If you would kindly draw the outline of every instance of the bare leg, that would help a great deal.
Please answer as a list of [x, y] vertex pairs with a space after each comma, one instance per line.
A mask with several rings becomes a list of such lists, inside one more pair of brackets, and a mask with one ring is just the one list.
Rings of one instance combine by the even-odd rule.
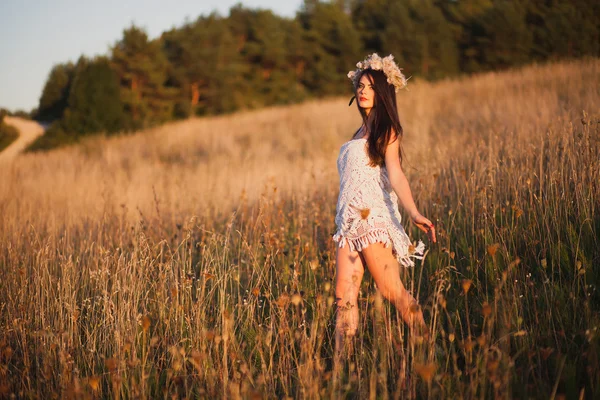
[[421, 309], [415, 299], [405, 288], [400, 278], [400, 268], [402, 268], [392, 253], [391, 247], [387, 248], [381, 243], [377, 242], [370, 245], [361, 251], [368, 268], [376, 283], [378, 288], [383, 296], [391, 302], [398, 310], [401, 314], [404, 321], [409, 324], [410, 329], [417, 328], [426, 334], [427, 330]]
[[358, 327], [359, 314], [357, 300], [360, 286], [364, 272], [364, 267], [359, 252], [350, 250], [349, 245], [345, 244], [342, 248], [338, 247], [336, 258], [336, 301], [337, 305], [336, 314], [336, 355], [342, 349], [345, 336], [354, 336]]

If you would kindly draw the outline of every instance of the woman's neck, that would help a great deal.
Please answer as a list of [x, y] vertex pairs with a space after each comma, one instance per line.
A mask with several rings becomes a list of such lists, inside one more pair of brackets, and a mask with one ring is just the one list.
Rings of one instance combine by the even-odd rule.
[[359, 129], [356, 135], [355, 134], [356, 138], [362, 138], [366, 136], [367, 128], [366, 130], [366, 125], [363, 124]]

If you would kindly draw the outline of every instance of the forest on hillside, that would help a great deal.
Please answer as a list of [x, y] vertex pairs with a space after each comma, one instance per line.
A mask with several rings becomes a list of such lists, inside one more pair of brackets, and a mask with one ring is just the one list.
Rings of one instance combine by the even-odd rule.
[[351, 85], [345, 74], [369, 53], [392, 54], [407, 76], [431, 80], [492, 70], [499, 70], [534, 62], [600, 55], [600, 3], [592, 0], [336, 0], [329, 1], [305, 0], [293, 19], [281, 17], [266, 9], [251, 9], [238, 4], [230, 9], [227, 17], [214, 12], [197, 18], [151, 39], [140, 26], [131, 25], [105, 55], [93, 58], [82, 56], [74, 63], [69, 61], [55, 65], [49, 73], [37, 108], [30, 113], [36, 119], [53, 123], [45, 134], [30, 146], [29, 150], [46, 149], [73, 142], [84, 136], [100, 132], [110, 134], [137, 130], [176, 119], [218, 114], [350, 93]]

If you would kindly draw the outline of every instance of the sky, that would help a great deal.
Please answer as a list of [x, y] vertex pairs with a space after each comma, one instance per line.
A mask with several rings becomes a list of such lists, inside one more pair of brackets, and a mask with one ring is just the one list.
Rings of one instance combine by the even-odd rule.
[[29, 111], [38, 105], [39, 98], [51, 68], [56, 64], [76, 60], [83, 54], [89, 57], [109, 53], [109, 47], [121, 38], [123, 30], [133, 23], [145, 29], [150, 38], [156, 38], [163, 32], [182, 25], [188, 19], [192, 21], [202, 14], [207, 15], [214, 11], [225, 17], [229, 15], [229, 9], [238, 2], [248, 8], [270, 9], [278, 15], [292, 18], [300, 8], [303, 0], [103, 0], [0, 0], [0, 107], [15, 111], [19, 109]]

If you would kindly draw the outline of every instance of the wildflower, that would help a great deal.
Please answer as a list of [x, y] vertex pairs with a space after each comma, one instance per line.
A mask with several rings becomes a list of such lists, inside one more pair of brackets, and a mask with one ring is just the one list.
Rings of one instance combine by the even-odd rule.
[[188, 358], [188, 360], [200, 373], [202, 366], [201, 362], [202, 360], [202, 353], [196, 350], [192, 350], [191, 355], [192, 356]]
[[144, 332], [147, 332], [150, 326], [151, 322], [150, 318], [147, 316], [143, 316], [141, 322], [142, 328]]
[[497, 243], [487, 246], [487, 253], [492, 257], [494, 257], [499, 247], [499, 245], [500, 244]]
[[473, 341], [470, 336], [464, 341], [464, 347], [467, 352], [469, 352], [473, 349], [474, 345]]
[[421, 377], [424, 380], [428, 383], [430, 383], [435, 373], [436, 369], [436, 365], [434, 363], [430, 363], [428, 364], [415, 364], [415, 370]]
[[214, 278], [215, 276], [216, 275], [206, 272], [204, 273], [203, 274], [206, 281], [207, 279], [207, 281]]
[[441, 297], [439, 302], [442, 307], [442, 308], [446, 309], [447, 302], [445, 298]]
[[482, 347], [486, 344], [486, 339], [484, 335], [483, 334], [477, 337], [477, 342], [481, 348]]
[[499, 360], [495, 359], [490, 359], [487, 364], [487, 369], [490, 374], [494, 374], [497, 369], [499, 365]]
[[509, 269], [513, 268], [520, 264], [521, 263], [521, 259], [518, 257], [517, 257], [512, 261], [511, 261], [509, 265]]
[[302, 299], [300, 295], [298, 294], [294, 294], [291, 299], [291, 302], [296, 306], [297, 306], [301, 303]]
[[111, 372], [117, 371], [116, 370], [118, 366], [118, 361], [114, 358], [109, 358], [105, 360], [105, 365], [107, 369]]
[[370, 68], [371, 68], [375, 70], [382, 70], [383, 66], [383, 64], [381, 58], [376, 54], [374, 54], [371, 61]]
[[90, 387], [94, 392], [98, 390], [99, 388], [99, 384], [100, 380], [98, 376], [93, 376], [88, 379], [88, 383]]
[[482, 313], [485, 318], [487, 318], [490, 314], [491, 316], [492, 308], [487, 302], [484, 302], [482, 309]]
[[290, 299], [289, 295], [283, 293], [275, 303], [280, 307], [285, 307], [288, 303]]
[[466, 295], [469, 290], [472, 284], [472, 280], [466, 279], [464, 280], [462, 280], [462, 285], [463, 291]]

